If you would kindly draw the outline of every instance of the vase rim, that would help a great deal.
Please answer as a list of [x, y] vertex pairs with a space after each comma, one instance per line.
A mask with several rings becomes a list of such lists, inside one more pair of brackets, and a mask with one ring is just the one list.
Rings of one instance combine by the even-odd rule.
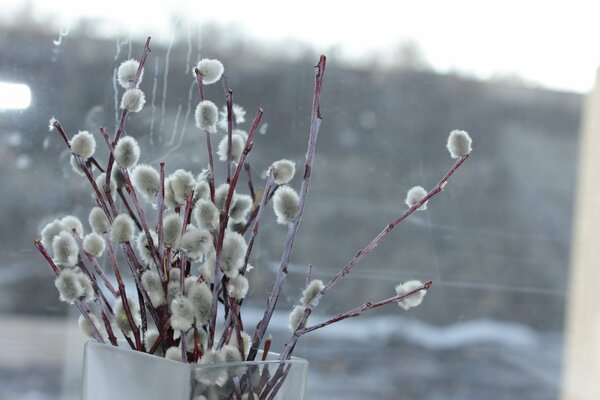
[[[108, 343], [101, 343], [92, 339], [85, 342], [85, 347], [99, 347], [111, 351], [124, 351], [140, 357], [147, 357], [152, 360], [160, 360], [184, 366], [188, 366], [195, 369], [198, 368], [216, 368], [231, 367], [253, 365], [283, 364], [300, 365], [307, 365], [310, 363], [305, 359], [293, 356], [288, 360], [282, 361], [276, 358], [279, 357], [279, 353], [271, 352], [268, 353], [268, 357], [274, 357], [274, 359], [268, 359], [264, 361], [260, 360], [251, 361], [231, 362], [210, 364], [190, 363], [184, 363], [180, 361], [171, 360], [166, 358], [143, 352], [131, 349], [127, 346], [127, 342], [119, 340], [119, 346], [114, 346]], [[262, 350], [258, 350], [257, 357], [262, 354]], [[126, 346], [120, 346], [124, 344]]]

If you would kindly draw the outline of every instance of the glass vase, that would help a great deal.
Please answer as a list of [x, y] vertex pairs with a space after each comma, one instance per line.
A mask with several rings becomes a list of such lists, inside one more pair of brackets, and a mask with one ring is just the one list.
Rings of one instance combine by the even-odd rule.
[[[128, 347], [117, 347], [88, 340], [85, 346], [83, 369], [83, 379], [82, 400], [129, 400], [133, 399], [156, 400], [268, 400], [304, 400], [308, 365], [306, 360], [293, 357], [288, 361], [277, 361], [278, 354], [269, 353], [265, 361], [214, 364], [210, 365], [190, 364], [174, 361], [132, 350]], [[260, 352], [256, 359], [261, 359]]]

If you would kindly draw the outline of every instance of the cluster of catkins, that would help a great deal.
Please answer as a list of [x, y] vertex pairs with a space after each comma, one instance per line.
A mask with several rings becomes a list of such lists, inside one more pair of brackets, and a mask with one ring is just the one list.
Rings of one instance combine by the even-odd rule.
[[[207, 169], [196, 175], [182, 168], [164, 176], [153, 166], [140, 163], [140, 148], [133, 136], [117, 135], [114, 143], [105, 137], [115, 165], [108, 180], [95, 158], [96, 139], [90, 132], [81, 131], [69, 139], [63, 134], [72, 154], [71, 165], [77, 174], [87, 177], [94, 189], [92, 196], [96, 204], [87, 216], [91, 232], [86, 233], [82, 222], [74, 215], [51, 221], [42, 229], [40, 242], [57, 274], [55, 283], [62, 301], [78, 305], [83, 314], [78, 325], [91, 337], [101, 337], [105, 329], [112, 343], [116, 344], [113, 327], [119, 330], [133, 348], [181, 361], [192, 360], [208, 364], [240, 361], [246, 359], [251, 340], [246, 332], [223, 334], [218, 345], [207, 346], [209, 322], [214, 311], [215, 273], [225, 277], [222, 295], [238, 304], [246, 297], [249, 289], [247, 274], [252, 268], [248, 263], [248, 245], [242, 233], [247, 232], [249, 215], [257, 210], [257, 199], [234, 190], [229, 204], [227, 227], [222, 223], [230, 190], [229, 183], [212, 186], [213, 170]], [[248, 134], [238, 126], [245, 121], [245, 110], [234, 104], [232, 117], [202, 96], [195, 113], [197, 127], [211, 136], [235, 124], [230, 136], [226, 134], [219, 142], [216, 153], [221, 161], [237, 166], [245, 150]], [[300, 203], [299, 195], [289, 184], [295, 174], [295, 163], [285, 159], [274, 162], [269, 169], [275, 187], [270, 196], [277, 222], [286, 225], [296, 221]], [[118, 68], [118, 81], [125, 90], [121, 103], [123, 122], [128, 113], [139, 112], [145, 104], [145, 95], [138, 87], [143, 71], [138, 61], [129, 59]], [[315, 297], [325, 292], [325, 284], [319, 280], [310, 280], [289, 317], [291, 331], [300, 329]], [[426, 293], [421, 281], [413, 280], [397, 285], [398, 305], [406, 310], [419, 305]], [[199, 85], [209, 85], [221, 79], [224, 68], [218, 60], [203, 59], [196, 66], [195, 73], [202, 77]], [[471, 139], [465, 131], [454, 130], [448, 137], [447, 148], [453, 158], [466, 157], [471, 151]], [[126, 293], [113, 247], [120, 248], [136, 281], [137, 293]], [[428, 192], [420, 185], [408, 190], [405, 202], [410, 207], [427, 208]], [[158, 211], [156, 222], [146, 220], [138, 201], [138, 195]], [[111, 265], [118, 284], [117, 289], [101, 268], [102, 263]], [[126, 211], [116, 212], [117, 193]], [[102, 283], [114, 298], [109, 302], [101, 288]], [[49, 127], [64, 132], [56, 120], [52, 119]], [[149, 328], [145, 308], [157, 326]], [[96, 304], [97, 315], [101, 315], [102, 321], [94, 314], [92, 304]], [[134, 212], [126, 198], [136, 205]], [[209, 378], [216, 382], [220, 377]], [[218, 257], [220, 270], [216, 266]]]
[[[240, 332], [245, 345], [238, 346], [236, 335], [231, 335], [230, 341], [218, 350], [205, 348], [213, 294], [211, 289], [215, 276], [215, 243], [220, 227], [220, 215], [224, 209], [229, 188], [227, 183], [216, 186], [212, 201], [208, 177], [211, 171], [205, 170], [197, 175], [180, 168], [164, 178], [164, 216], [162, 222], [162, 241], [169, 259], [164, 267], [153, 252], [159, 242], [157, 229], [149, 229], [152, 247], [145, 232], [128, 212], [119, 213], [110, 221], [104, 209], [98, 205], [91, 209], [87, 220], [92, 231], [86, 234], [83, 223], [73, 215], [49, 222], [41, 231], [41, 242], [61, 271], [55, 282], [61, 300], [72, 304], [79, 301], [87, 303], [96, 301], [99, 288], [92, 274], [81, 270], [83, 259], [89, 260], [101, 274], [101, 260], [107, 248], [127, 243], [135, 247], [140, 265], [139, 281], [153, 308], [167, 310], [169, 326], [175, 334], [188, 335], [178, 342], [191, 352], [199, 347], [204, 350], [201, 362], [242, 361], [239, 348], [249, 349], [250, 337], [244, 332]], [[160, 171], [149, 165], [140, 163], [140, 146], [132, 136], [121, 136], [112, 149], [115, 163], [109, 191], [103, 191], [107, 175], [103, 172], [94, 177], [99, 192], [115, 201], [117, 192], [131, 186], [142, 198], [156, 208], [161, 188]], [[256, 198], [234, 191], [229, 210], [229, 224], [224, 233], [220, 257], [220, 269], [227, 278], [225, 289], [228, 297], [240, 301], [248, 294], [249, 284], [246, 274], [253, 268], [245, 262], [247, 249], [246, 239], [237, 231], [247, 223], [248, 215], [256, 206]], [[278, 223], [289, 224], [298, 212], [299, 196], [289, 184], [295, 174], [295, 163], [285, 159], [274, 162], [270, 168], [277, 186], [272, 196], [273, 209]], [[126, 306], [121, 293], [114, 289], [115, 298], [111, 308], [112, 322], [127, 338], [132, 339], [132, 329], [141, 325], [141, 310], [136, 296], [128, 295]], [[144, 93], [136, 87], [130, 87], [139, 66], [138, 60], [128, 60], [118, 68], [118, 82], [126, 89], [120, 107], [130, 112], [140, 112], [145, 102]], [[94, 174], [89, 160], [95, 155], [96, 139], [90, 132], [80, 131], [69, 140], [72, 167], [75, 173], [85, 176], [84, 167]], [[196, 126], [215, 135], [218, 127], [227, 128], [226, 112], [219, 113], [217, 106], [209, 100], [202, 100], [196, 108]], [[239, 161], [248, 135], [243, 129], [234, 129], [231, 136], [231, 152], [226, 134], [219, 143], [217, 153], [221, 161], [227, 161], [229, 155], [235, 164]], [[157, 344], [158, 329], [150, 328], [143, 332], [144, 349], [174, 360], [182, 360], [181, 347], [172, 346], [163, 352]], [[205, 85], [217, 82], [223, 73], [223, 66], [218, 60], [202, 59], [197, 66]], [[89, 336], [95, 337], [90, 320], [100, 332], [103, 325], [91, 311], [86, 318], [80, 316], [79, 325]], [[238, 125], [244, 122], [245, 110], [234, 104], [235, 121]], [[183, 257], [192, 267], [191, 272], [178, 267]], [[191, 219], [187, 222], [184, 211], [191, 199]], [[93, 191], [92, 196], [99, 205], [98, 192]], [[54, 129], [56, 121], [52, 118], [49, 129]], [[102, 273], [106, 283], [110, 286], [108, 278]], [[161, 269], [167, 273], [163, 278]]]

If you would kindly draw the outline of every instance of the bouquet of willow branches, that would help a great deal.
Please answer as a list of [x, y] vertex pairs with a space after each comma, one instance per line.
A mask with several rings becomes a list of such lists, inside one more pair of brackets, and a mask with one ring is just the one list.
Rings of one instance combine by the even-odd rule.
[[[167, 175], [162, 161], [158, 168], [139, 163], [140, 149], [136, 140], [124, 133], [128, 114], [140, 112], [145, 104], [145, 95], [139, 88], [145, 62], [150, 50], [148, 37], [141, 59], [124, 61], [118, 69], [118, 80], [123, 89], [120, 120], [113, 137], [103, 127], [98, 130], [110, 152], [105, 165], [95, 158], [96, 137], [85, 130], [70, 137], [57, 119], [50, 119], [50, 130], [56, 130], [71, 153], [71, 164], [74, 171], [90, 182], [94, 204], [88, 218], [92, 233], [84, 234], [83, 224], [74, 215], [55, 220], [44, 227], [35, 245], [55, 273], [60, 299], [77, 307], [81, 313], [79, 324], [82, 330], [97, 341], [118, 346], [120, 334], [132, 349], [186, 363], [212, 364], [255, 360], [262, 346], [264, 358], [270, 349], [271, 338], [265, 335], [286, 279], [290, 257], [308, 193], [321, 118], [319, 106], [326, 62], [323, 55], [315, 67], [315, 84], [307, 152], [299, 194], [289, 183], [295, 175], [295, 163], [284, 159], [273, 162], [268, 170], [261, 196], [254, 191], [248, 158], [263, 112], [258, 110], [247, 132], [238, 128], [244, 121], [244, 111], [233, 103], [233, 95], [223, 76], [224, 67], [218, 60], [202, 59], [194, 69], [200, 100], [195, 113], [198, 132], [204, 134], [209, 166], [196, 175], [181, 169]], [[409, 208], [389, 224], [326, 283], [311, 278], [310, 268], [303, 294], [289, 316], [291, 335], [280, 353], [280, 361], [289, 359], [299, 338], [304, 334], [384, 305], [395, 303], [405, 309], [418, 306], [432, 283], [413, 280], [397, 285], [394, 296], [365, 304], [316, 324], [308, 324], [308, 318], [321, 299], [359, 264], [404, 219], [417, 210], [425, 210], [429, 199], [441, 192], [450, 177], [468, 157], [471, 150], [471, 139], [465, 131], [451, 131], [446, 145], [456, 163], [430, 192], [418, 185], [407, 191], [406, 203]], [[241, 309], [249, 287], [248, 275], [253, 246], [270, 202], [278, 223], [287, 226], [287, 237], [276, 278], [263, 315], [253, 332], [244, 328]], [[226, 110], [221, 118], [216, 104], [205, 98], [204, 87], [222, 80], [225, 91]], [[224, 132], [216, 152], [226, 171], [226, 181], [218, 185], [214, 178], [215, 167], [212, 141], [219, 135], [217, 127]], [[254, 392], [261, 398], [273, 398], [277, 381], [271, 380]], [[124, 274], [133, 276], [135, 290], [126, 291]], [[142, 200], [153, 204], [152, 215], [143, 211]], [[242, 178], [247, 180], [247, 194], [242, 194], [238, 184]], [[108, 276], [100, 264], [110, 264], [114, 277]], [[224, 322], [216, 323], [220, 314]]]

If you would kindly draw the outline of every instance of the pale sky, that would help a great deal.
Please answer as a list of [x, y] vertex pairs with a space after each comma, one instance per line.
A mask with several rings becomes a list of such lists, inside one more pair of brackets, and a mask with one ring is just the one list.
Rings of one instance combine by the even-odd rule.
[[[80, 15], [97, 17], [107, 31], [114, 29], [121, 34], [152, 35], [154, 40], [168, 43], [171, 34], [168, 29], [172, 15], [186, 15], [195, 24], [213, 20], [223, 24], [232, 23], [252, 36], [263, 40], [280, 42], [290, 38], [305, 41], [321, 52], [333, 45], [339, 45], [347, 57], [359, 57], [365, 54], [392, 52], [402, 40], [415, 40], [422, 48], [426, 57], [435, 69], [443, 72], [453, 70], [483, 78], [498, 74], [516, 74], [528, 80], [553, 88], [582, 92], [590, 89], [595, 80], [596, 68], [600, 63], [600, 2], [576, 0], [566, 1], [531, 1], [521, 0], [487, 1], [455, 0], [427, 1], [423, 0], [403, 1], [382, 0], [352, 1], [303, 0], [294, 2], [281, 0], [212, 1], [202, 0], [143, 1], [111, 0], [94, 1], [76, 0], [39, 0], [31, 2], [40, 15], [52, 15], [65, 26]], [[20, 1], [8, 0], [8, 10], [19, 6]]]

